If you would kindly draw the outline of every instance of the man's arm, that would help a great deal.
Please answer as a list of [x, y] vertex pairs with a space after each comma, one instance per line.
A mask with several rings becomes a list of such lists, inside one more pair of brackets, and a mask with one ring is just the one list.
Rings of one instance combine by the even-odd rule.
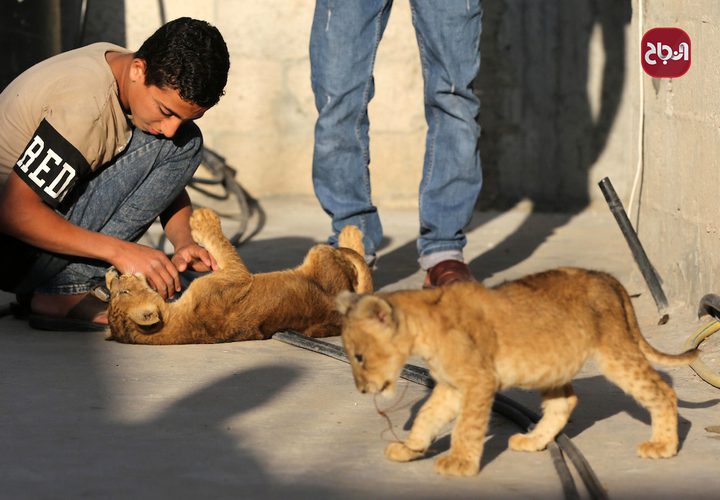
[[179, 271], [185, 271], [188, 267], [201, 272], [217, 269], [217, 264], [213, 256], [205, 249], [197, 244], [192, 238], [189, 220], [192, 213], [191, 201], [187, 192], [183, 189], [173, 202], [160, 216], [161, 222], [169, 241], [173, 244], [175, 251], [172, 262]]
[[0, 192], [0, 231], [29, 244], [47, 251], [82, 257], [97, 259], [110, 263], [122, 273], [143, 273], [151, 286], [167, 298], [181, 289], [178, 271], [163, 252], [146, 246], [124, 241], [111, 236], [86, 230], [67, 221], [41, 200], [39, 196], [13, 171], [8, 177], [6, 185]]

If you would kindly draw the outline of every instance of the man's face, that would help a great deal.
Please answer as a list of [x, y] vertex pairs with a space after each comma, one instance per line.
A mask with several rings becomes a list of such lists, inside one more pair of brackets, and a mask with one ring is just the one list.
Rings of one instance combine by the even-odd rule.
[[134, 58], [130, 72], [131, 81], [128, 94], [128, 101], [133, 124], [140, 129], [154, 135], [162, 135], [169, 138], [173, 137], [180, 126], [184, 123], [202, 117], [207, 109], [195, 104], [182, 100], [177, 90], [170, 88], [161, 88], [154, 85], [145, 85], [145, 62]]

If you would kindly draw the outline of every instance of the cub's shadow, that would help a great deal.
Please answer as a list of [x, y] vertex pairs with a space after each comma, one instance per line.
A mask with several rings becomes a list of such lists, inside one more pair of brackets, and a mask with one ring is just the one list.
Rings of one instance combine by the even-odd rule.
[[[651, 420], [648, 412], [636, 402], [634, 398], [626, 394], [619, 388], [600, 375], [574, 381], [573, 386], [578, 397], [578, 404], [569, 422], [564, 431], [570, 438], [577, 436], [597, 422], [611, 417], [616, 414], [624, 412], [636, 420], [647, 426], [647, 434], [649, 438]], [[699, 403], [695, 403], [679, 400], [678, 405], [681, 410], [678, 415], [678, 431], [681, 448], [692, 426], [691, 422], [682, 416], [682, 408], [707, 408], [715, 406], [720, 403], [720, 399], [712, 399]], [[669, 385], [673, 386], [671, 377], [660, 371], [661, 376]]]
[[[650, 414], [632, 398], [601, 375], [572, 381], [578, 399], [578, 404], [562, 432], [572, 439], [591, 427], [596, 423], [624, 412], [646, 427], [646, 437], [640, 432], [638, 443], [627, 443], [632, 447], [650, 437]], [[494, 461], [497, 457], [508, 449], [508, 440], [514, 433], [525, 432], [520, 426], [500, 415], [493, 412], [486, 439], [481, 464], [481, 469]], [[712, 399], [696, 403], [679, 400], [678, 431], [681, 449], [693, 423], [682, 416], [682, 409], [707, 408], [719, 405], [720, 399]], [[541, 414], [541, 400], [538, 392], [514, 389], [502, 393], [537, 414]], [[433, 442], [424, 458], [430, 458], [448, 451], [451, 443], [449, 431]], [[404, 425], [402, 430], [409, 431], [420, 409], [429, 396], [429, 391], [427, 396], [412, 406], [411, 415]], [[668, 375], [661, 372], [662, 378], [672, 386], [672, 381]]]

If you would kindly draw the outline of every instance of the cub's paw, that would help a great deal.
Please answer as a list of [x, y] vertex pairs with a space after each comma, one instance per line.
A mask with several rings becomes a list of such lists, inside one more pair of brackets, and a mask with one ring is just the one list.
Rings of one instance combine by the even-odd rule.
[[424, 452], [410, 449], [401, 442], [392, 442], [385, 448], [385, 456], [392, 461], [402, 462], [406, 462], [422, 456]]
[[451, 454], [442, 456], [435, 461], [435, 471], [442, 475], [461, 476], [472, 476], [478, 474], [479, 470], [479, 460], [470, 460], [456, 457]]
[[220, 228], [220, 221], [218, 216], [213, 210], [206, 208], [198, 208], [193, 211], [190, 220], [190, 225], [193, 233], [193, 237], [200, 236], [207, 233], [209, 231], [213, 231]]
[[339, 236], [338, 246], [348, 248], [353, 248], [356, 246], [355, 242], [359, 242], [359, 245], [362, 245], [362, 241], [363, 235], [362, 231], [356, 226], [352, 225], [346, 225], [342, 230]]
[[508, 444], [511, 449], [517, 451], [528, 451], [530, 452], [543, 450], [547, 447], [547, 443], [535, 437], [520, 433], [518, 433], [510, 437]]
[[642, 458], [667, 458], [675, 456], [677, 453], [677, 443], [671, 442], [667, 442], [647, 441], [640, 444], [637, 448], [637, 455]]

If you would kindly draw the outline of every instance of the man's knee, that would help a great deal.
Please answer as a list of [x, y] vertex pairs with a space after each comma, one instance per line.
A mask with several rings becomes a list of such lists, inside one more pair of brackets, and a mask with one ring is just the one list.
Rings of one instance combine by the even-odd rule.
[[172, 139], [174, 145], [180, 149], [194, 152], [198, 152], [201, 150], [203, 143], [203, 137], [200, 128], [193, 122], [187, 122], [181, 127]]

